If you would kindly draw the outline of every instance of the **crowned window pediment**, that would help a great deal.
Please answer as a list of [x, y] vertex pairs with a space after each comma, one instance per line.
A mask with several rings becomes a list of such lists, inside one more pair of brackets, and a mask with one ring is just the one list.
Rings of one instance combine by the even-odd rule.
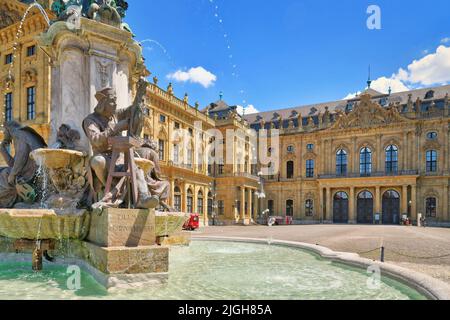
[[336, 118], [336, 123], [330, 128], [332, 129], [364, 128], [383, 125], [388, 125], [394, 123], [408, 122], [408, 120], [400, 115], [399, 111], [396, 107], [384, 108], [377, 103], [373, 102], [369, 94], [363, 94], [359, 103], [354, 106], [353, 110], [348, 115], [343, 112], [338, 112]]

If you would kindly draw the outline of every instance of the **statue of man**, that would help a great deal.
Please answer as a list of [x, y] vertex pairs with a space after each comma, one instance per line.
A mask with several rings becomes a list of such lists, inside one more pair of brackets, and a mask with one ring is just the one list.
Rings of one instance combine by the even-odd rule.
[[[93, 151], [93, 156], [90, 161], [90, 165], [95, 177], [102, 187], [105, 187], [112, 155], [112, 146], [107, 142], [110, 137], [121, 136], [122, 132], [128, 130], [131, 116], [132, 107], [124, 110], [117, 110], [117, 99], [115, 90], [111, 88], [107, 88], [98, 92], [95, 96], [98, 102], [94, 112], [85, 118], [83, 122], [83, 129], [89, 140]], [[137, 207], [142, 209], [155, 208], [159, 205], [159, 198], [151, 196], [142, 170], [137, 170], [138, 195], [139, 199]]]
[[[37, 169], [35, 161], [30, 158], [30, 153], [35, 150], [42, 148], [46, 148], [47, 146], [44, 140], [36, 131], [29, 127], [23, 127], [18, 122], [12, 121], [5, 124], [4, 139], [0, 147], [0, 153], [9, 167], [0, 168], [0, 208], [12, 208], [18, 199], [19, 195], [23, 196], [21, 189], [29, 190], [28, 192], [34, 193], [30, 185], [34, 179]], [[13, 158], [10, 153], [10, 146], [13, 145], [15, 153]]]

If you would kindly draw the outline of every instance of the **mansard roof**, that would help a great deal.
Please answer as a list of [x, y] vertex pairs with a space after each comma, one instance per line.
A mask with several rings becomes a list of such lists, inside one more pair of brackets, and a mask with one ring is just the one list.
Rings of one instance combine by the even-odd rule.
[[[275, 114], [279, 115], [283, 119], [288, 119], [301, 114], [302, 117], [307, 117], [317, 115], [326, 111], [333, 113], [340, 111], [345, 111], [349, 104], [353, 104], [360, 101], [361, 94], [352, 99], [344, 100], [340, 100], [321, 103], [300, 106], [278, 110], [276, 109], [270, 111], [246, 115], [245, 118], [250, 124], [263, 120], [266, 122], [272, 122]], [[399, 103], [403, 105], [407, 104], [410, 95], [411, 95], [411, 99], [414, 103], [419, 97], [423, 102], [434, 100], [444, 99], [447, 93], [450, 93], [450, 85], [436, 87], [424, 88], [403, 92], [388, 94], [384, 94], [372, 89], [364, 91], [363, 94], [370, 93], [372, 101], [378, 102], [383, 106], [387, 106], [391, 103]], [[432, 97], [426, 95], [431, 91], [433, 91]], [[383, 100], [384, 104], [379, 102]]]

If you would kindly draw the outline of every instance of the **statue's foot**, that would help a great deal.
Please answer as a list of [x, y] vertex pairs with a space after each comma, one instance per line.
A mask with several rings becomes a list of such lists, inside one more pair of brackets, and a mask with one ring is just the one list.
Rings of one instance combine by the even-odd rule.
[[137, 206], [137, 208], [142, 209], [154, 209], [158, 207], [160, 203], [160, 200], [158, 196], [150, 196], [142, 197], [142, 195], [139, 199]]

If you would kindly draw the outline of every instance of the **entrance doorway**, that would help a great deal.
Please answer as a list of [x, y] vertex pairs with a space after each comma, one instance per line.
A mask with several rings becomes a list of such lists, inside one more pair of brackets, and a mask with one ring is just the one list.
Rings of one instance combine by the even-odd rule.
[[339, 192], [334, 195], [333, 213], [333, 222], [337, 224], [347, 224], [349, 219], [349, 200], [348, 195], [344, 192]]
[[384, 193], [383, 198], [382, 207], [382, 211], [383, 217], [382, 215], [383, 224], [392, 225], [396, 225], [400, 223], [400, 197], [399, 193], [393, 190], [389, 190]]
[[357, 223], [360, 224], [373, 224], [374, 208], [374, 199], [372, 193], [368, 191], [363, 191], [358, 195], [357, 204]]

